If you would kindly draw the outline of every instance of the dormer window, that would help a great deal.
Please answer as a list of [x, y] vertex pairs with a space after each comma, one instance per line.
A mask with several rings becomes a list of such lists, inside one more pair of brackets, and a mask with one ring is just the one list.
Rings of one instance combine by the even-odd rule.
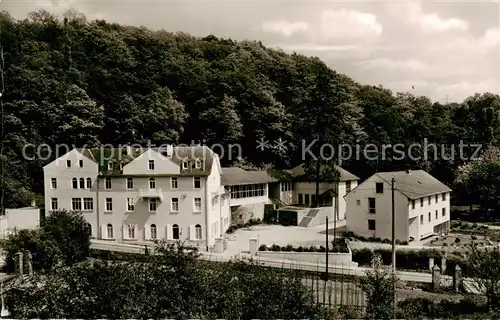
[[182, 164], [182, 169], [188, 169], [188, 161], [183, 161]]
[[196, 169], [200, 169], [201, 167], [201, 161], [200, 160], [196, 160], [195, 163], [195, 167]]
[[154, 160], [149, 160], [148, 166], [149, 170], [154, 170], [155, 168], [155, 164]]
[[108, 166], [108, 170], [113, 170], [113, 164], [110, 160], [107, 165]]

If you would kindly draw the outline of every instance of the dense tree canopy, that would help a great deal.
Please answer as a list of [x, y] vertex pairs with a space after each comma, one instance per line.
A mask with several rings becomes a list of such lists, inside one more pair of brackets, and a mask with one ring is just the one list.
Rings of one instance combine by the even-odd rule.
[[[465, 144], [496, 144], [500, 133], [500, 96], [489, 93], [476, 94], [459, 103], [440, 104], [425, 97], [404, 93], [394, 93], [383, 87], [361, 85], [329, 68], [319, 59], [264, 47], [260, 42], [220, 39], [212, 35], [200, 39], [183, 33], [150, 30], [143, 27], [124, 26], [99, 20], [88, 22], [79, 12], [69, 11], [61, 21], [44, 10], [30, 14], [25, 20], [16, 21], [5, 11], [0, 16], [5, 63], [4, 119], [6, 148], [2, 159], [5, 170], [5, 206], [27, 205], [32, 192], [40, 194], [43, 189], [42, 166], [52, 159], [28, 161], [23, 155], [23, 147], [26, 143], [55, 145], [64, 143], [77, 146], [103, 144], [146, 143], [191, 143], [205, 140], [206, 144], [240, 144], [243, 158], [256, 165], [271, 164], [278, 168], [287, 167], [311, 160], [310, 154], [303, 157], [303, 147], [316, 139], [322, 144], [375, 144], [379, 152], [368, 157], [352, 148], [352, 155], [341, 164], [363, 179], [376, 171], [424, 168], [448, 184], [455, 181], [457, 168], [466, 162], [458, 156], [460, 140]], [[413, 157], [404, 156], [399, 159], [392, 148], [382, 154], [382, 144], [404, 144], [405, 150], [413, 143], [422, 143], [426, 138], [429, 144], [444, 144], [427, 157], [418, 148]], [[262, 151], [256, 150], [256, 141], [261, 138], [272, 144], [281, 138], [284, 148], [268, 148]], [[229, 158], [227, 147], [222, 164], [227, 165], [236, 160], [236, 154]], [[311, 150], [317, 155], [320, 150], [317, 146]]]

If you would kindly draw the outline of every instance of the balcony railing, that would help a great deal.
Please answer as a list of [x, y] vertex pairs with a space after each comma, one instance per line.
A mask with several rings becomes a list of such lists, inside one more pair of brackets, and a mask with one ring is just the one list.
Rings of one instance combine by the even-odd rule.
[[163, 197], [161, 188], [156, 188], [154, 189], [139, 189], [139, 198], [143, 199], [148, 198], [157, 198], [161, 200], [159, 201], [163, 201]]

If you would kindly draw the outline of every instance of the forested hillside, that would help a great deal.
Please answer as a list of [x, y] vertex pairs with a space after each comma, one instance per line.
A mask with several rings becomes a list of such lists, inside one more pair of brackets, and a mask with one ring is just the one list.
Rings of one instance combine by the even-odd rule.
[[[431, 143], [447, 144], [472, 143], [495, 144], [500, 132], [499, 116], [500, 96], [491, 94], [477, 94], [460, 103], [442, 104], [406, 93], [394, 93], [382, 87], [364, 86], [331, 69], [318, 59], [267, 48], [257, 41], [234, 41], [210, 35], [204, 38], [196, 38], [187, 34], [158, 31], [98, 21], [87, 22], [82, 15], [70, 11], [62, 22], [44, 11], [31, 13], [24, 21], [15, 21], [6, 11], [1, 14], [5, 88], [3, 95], [5, 135], [4, 165], [5, 169], [5, 207], [28, 204], [33, 192], [40, 194], [43, 190], [42, 167], [52, 159], [25, 160], [21, 153], [26, 143], [55, 145], [60, 144], [95, 146], [102, 144], [147, 143], [189, 143], [205, 139], [206, 145], [241, 143], [244, 158], [255, 164], [271, 163], [278, 167], [288, 167], [302, 162], [302, 139], [309, 142], [316, 138], [334, 145], [346, 143], [401, 144], [408, 146], [425, 138]], [[461, 160], [410, 159], [394, 160], [390, 157], [368, 160], [362, 157], [349, 161], [342, 165], [362, 178], [376, 171], [415, 168], [424, 168], [448, 183], [452, 183]], [[280, 138], [286, 142], [287, 150], [283, 155], [278, 149], [256, 150], [256, 140], [262, 137], [271, 142]], [[226, 166], [231, 162], [226, 155], [222, 160]]]

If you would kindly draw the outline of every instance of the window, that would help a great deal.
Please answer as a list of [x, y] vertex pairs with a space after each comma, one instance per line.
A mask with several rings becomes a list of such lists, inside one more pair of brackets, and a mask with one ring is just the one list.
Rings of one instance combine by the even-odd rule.
[[201, 162], [198, 160], [196, 160], [195, 163], [195, 167], [196, 169], [200, 169], [201, 167]]
[[188, 169], [188, 162], [187, 161], [183, 161], [182, 164], [182, 168], [184, 169]]
[[57, 189], [57, 179], [55, 178], [51, 178], [51, 188], [53, 189]]
[[421, 207], [425, 206], [424, 205], [424, 200], [422, 197], [420, 200]]
[[376, 230], [376, 221], [374, 220], [368, 220], [368, 229], [371, 230]]
[[424, 217], [422, 214], [420, 217], [420, 224], [423, 225], [424, 221]]
[[74, 189], [78, 189], [78, 182], [77, 178], [73, 178], [72, 181], [72, 188]]
[[307, 205], [311, 204], [310, 203], [309, 199], [310, 201], [309, 194], [306, 194], [304, 195], [305, 199], [305, 204]]
[[171, 201], [171, 211], [176, 212], [180, 211], [179, 210], [179, 199], [177, 198], [172, 198]]
[[127, 198], [127, 211], [129, 212], [133, 212], [135, 209], [134, 198]]
[[113, 209], [112, 202], [112, 198], [106, 198], [106, 206], [105, 208], [107, 212], [111, 212]]
[[437, 221], [438, 218], [438, 210], [435, 211], [435, 217]]
[[72, 198], [72, 210], [77, 211], [81, 211], [82, 208], [81, 203], [81, 199], [79, 198]]
[[108, 170], [113, 170], [113, 163], [110, 161], [108, 161], [107, 167], [108, 165]]
[[231, 189], [231, 199], [238, 199], [243, 198], [263, 196], [267, 193], [265, 184], [252, 184], [250, 185], [232, 186]]
[[86, 187], [87, 189], [91, 189], [92, 187], [92, 180], [91, 178], [87, 178], [86, 181]]
[[303, 204], [303, 194], [298, 194], [298, 202], [299, 204]]
[[69, 168], [71, 167], [71, 160], [67, 160], [66, 163], [66, 167]]
[[122, 161], [120, 164], [120, 170], [123, 171], [124, 164]]
[[371, 214], [375, 214], [376, 212], [376, 208], [375, 210], [376, 205], [375, 198], [368, 198], [369, 209], [369, 213]]
[[85, 189], [85, 180], [84, 178], [80, 178], [79, 181], [79, 185], [80, 189]]
[[155, 180], [154, 178], [150, 178], [149, 181], [149, 188], [151, 189], [155, 189], [156, 185]]
[[200, 225], [198, 223], [195, 227], [195, 239], [197, 240], [201, 240], [202, 238], [202, 229]]
[[281, 190], [284, 192], [288, 191], [292, 191], [293, 187], [293, 186], [291, 182], [282, 182], [281, 185]]
[[152, 212], [156, 212], [157, 208], [157, 199], [155, 198], [150, 198], [149, 201], [149, 211]]
[[79, 167], [82, 168], [83, 168], [83, 160], [79, 160]]
[[442, 216], [444, 217], [446, 214], [446, 209], [444, 208], [442, 208]]
[[412, 200], [412, 209], [415, 209], [415, 200]]
[[431, 198], [429, 195], [428, 200], [428, 205], [432, 204], [431, 203]]
[[194, 198], [194, 211], [197, 212], [201, 212], [202, 208], [201, 202], [201, 198]]
[[109, 189], [107, 190], [111, 189], [112, 185], [111, 181], [111, 177], [106, 177], [105, 180], [105, 189]]
[[442, 201], [445, 201], [446, 199], [446, 193], [443, 193], [442, 196]]
[[113, 226], [110, 224], [108, 224], [106, 230], [107, 228], [107, 238], [109, 239], [113, 239]]
[[431, 222], [431, 212], [429, 212], [428, 215], [428, 221]]
[[127, 228], [128, 230], [128, 239], [134, 239], [136, 238], [135, 231], [135, 225], [133, 224], [128, 224]]
[[92, 211], [93, 209], [93, 198], [83, 198], [83, 202], [84, 210], [87, 211]]
[[179, 239], [180, 233], [179, 226], [176, 224], [174, 224], [172, 228], [173, 234], [173, 239], [175, 240]]
[[376, 183], [376, 193], [383, 193], [383, 183]]
[[154, 160], [149, 160], [148, 165], [148, 169], [150, 170], [154, 170], [155, 168], [155, 164]]
[[350, 192], [351, 190], [351, 181], [346, 181], [346, 194]]
[[361, 204], [361, 200], [357, 199], [356, 202], [357, 206], [360, 206]]
[[152, 240], [157, 239], [157, 229], [155, 224], [152, 224], [150, 227], [150, 234]]
[[436, 193], [435, 198], [435, 202], [438, 203], [438, 196]]
[[171, 188], [173, 189], [177, 189], [178, 187], [178, 179], [176, 177], [172, 177], [171, 180]]
[[127, 189], [133, 189], [134, 187], [133, 178], [127, 178]]
[[51, 210], [58, 210], [58, 202], [57, 198], [51, 198]]
[[193, 182], [194, 180], [194, 188], [198, 189], [201, 188], [201, 178], [199, 177], [194, 177], [193, 180], [194, 178]]
[[316, 205], [316, 196], [317, 195], [313, 194], [311, 196], [311, 203], [314, 205]]

